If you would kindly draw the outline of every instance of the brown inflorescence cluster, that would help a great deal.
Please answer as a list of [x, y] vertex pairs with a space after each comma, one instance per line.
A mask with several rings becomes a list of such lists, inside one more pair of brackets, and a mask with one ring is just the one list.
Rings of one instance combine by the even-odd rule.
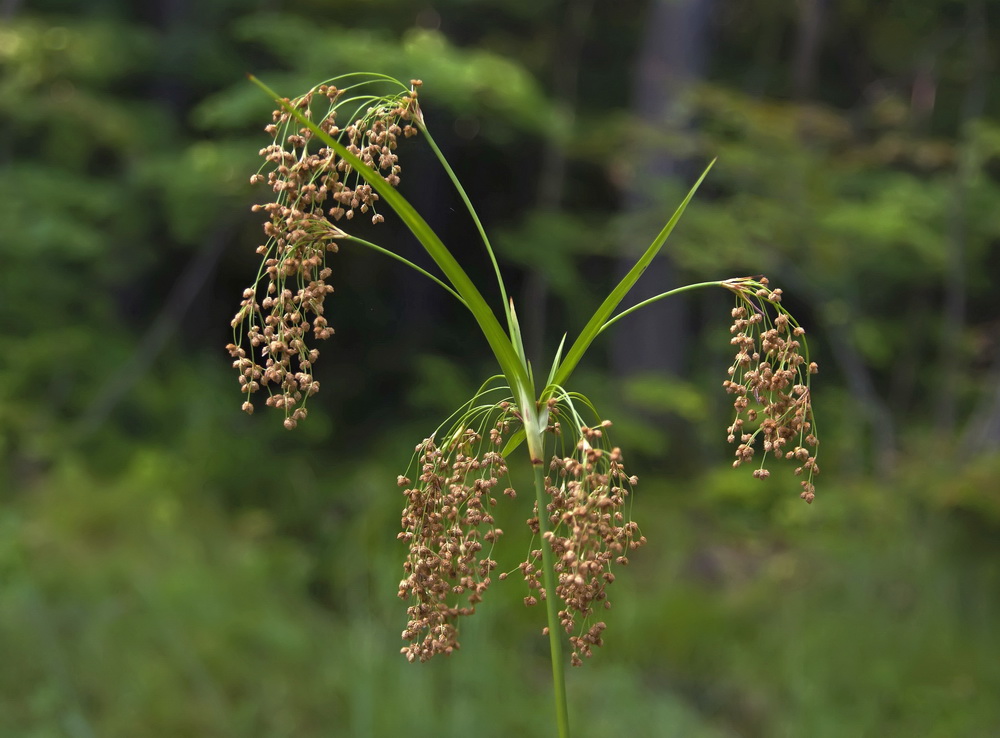
[[[550, 546], [554, 556], [557, 578], [556, 594], [564, 606], [559, 612], [560, 623], [569, 635], [572, 647], [571, 664], [577, 666], [582, 665], [582, 658], [591, 656], [593, 647], [603, 645], [602, 634], [607, 624], [593, 619], [595, 607], [610, 608], [605, 588], [616, 579], [611, 569], [613, 564], [627, 565], [629, 552], [647, 543], [636, 523], [626, 518], [623, 508], [638, 480], [625, 472], [620, 448], [607, 449], [603, 431], [612, 424], [604, 420], [597, 428], [583, 426], [575, 453], [565, 457], [553, 457], [545, 484], [550, 500], [545, 508], [552, 529], [545, 533], [544, 545]], [[537, 548], [520, 568], [530, 590], [538, 592], [539, 598], [532, 594], [524, 600], [531, 606], [547, 596], [542, 584], [539, 564], [542, 550]], [[536, 536], [540, 530], [536, 507], [536, 517], [527, 521]]]
[[771, 474], [763, 465], [768, 457], [790, 460], [796, 463], [795, 474], [806, 476], [801, 482], [801, 498], [811, 503], [815, 496], [814, 478], [819, 472], [816, 457], [817, 438], [815, 434], [809, 375], [817, 373], [817, 364], [809, 361], [804, 337], [805, 331], [781, 304], [782, 290], [770, 288], [766, 277], [732, 279], [724, 283], [736, 296], [736, 306], [732, 309], [731, 343], [736, 349], [736, 356], [723, 385], [727, 392], [736, 396], [733, 405], [736, 412], [733, 422], [727, 429], [728, 441], [737, 445], [733, 467], [753, 462], [759, 444], [761, 450], [760, 465], [752, 472], [755, 478], [765, 479]]
[[[496, 504], [495, 488], [507, 474], [506, 462], [498, 450], [510, 425], [509, 415], [505, 412], [485, 438], [473, 428], [465, 429], [440, 447], [431, 439], [424, 440], [417, 448], [418, 477], [415, 483], [403, 476], [397, 478], [407, 500], [401, 519], [403, 531], [397, 536], [408, 544], [408, 551], [404, 566], [405, 578], [399, 583], [399, 598], [413, 600], [407, 611], [409, 621], [401, 637], [410, 644], [400, 650], [409, 661], [425, 661], [437, 654], [451, 654], [458, 646], [458, 619], [472, 614], [491, 582], [491, 572], [498, 564], [489, 555], [493, 543], [504, 534], [496, 525], [491, 510]], [[514, 490], [508, 487], [502, 493], [513, 498]]]
[[[331, 274], [325, 256], [338, 250], [337, 240], [348, 236], [334, 221], [351, 220], [357, 212], [370, 215], [374, 224], [384, 220], [374, 209], [380, 196], [367, 184], [350, 163], [331, 148], [315, 142], [313, 132], [283, 107], [273, 111], [273, 121], [265, 129], [274, 142], [260, 151], [267, 163], [251, 179], [251, 183], [266, 182], [275, 196], [270, 202], [252, 207], [255, 212], [265, 212], [269, 219], [264, 225], [266, 240], [257, 250], [264, 260], [256, 283], [244, 291], [240, 307], [232, 321], [235, 341], [226, 346], [237, 368], [246, 412], [253, 413], [250, 395], [265, 387], [269, 393], [266, 404], [284, 411], [286, 428], [292, 429], [306, 414], [305, 400], [320, 389], [312, 370], [320, 352], [310, 342], [329, 338], [334, 332], [324, 316], [324, 300], [334, 289], [327, 282]], [[395, 152], [399, 138], [415, 135], [420, 113], [417, 104], [417, 80], [408, 92], [384, 98], [369, 107], [343, 130], [336, 125], [338, 107], [351, 102], [338, 87], [324, 84], [288, 104], [310, 120], [314, 98], [325, 99], [329, 106], [317, 125], [319, 129], [344, 143], [345, 147], [394, 186], [398, 184], [401, 169]]]

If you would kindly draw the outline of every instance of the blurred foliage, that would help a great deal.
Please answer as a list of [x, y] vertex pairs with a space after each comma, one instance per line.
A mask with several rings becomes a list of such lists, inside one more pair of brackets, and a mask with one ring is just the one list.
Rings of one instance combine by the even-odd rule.
[[[549, 347], [581, 325], [613, 277], [625, 242], [648, 242], [707, 158], [720, 160], [668, 246], [681, 280], [767, 273], [808, 327], [820, 365], [815, 402], [823, 437], [818, 503], [806, 508], [781, 474], [764, 485], [728, 468], [723, 433], [729, 412], [718, 388], [729, 360], [726, 294], [691, 297], [685, 373], [615, 376], [613, 360], [582, 367], [575, 380], [611, 418], [641, 482], [633, 513], [651, 542], [616, 584], [604, 651], [570, 677], [570, 701], [581, 736], [983, 736], [1000, 734], [1000, 484], [1000, 318], [993, 286], [1000, 275], [1000, 77], [988, 52], [1000, 43], [992, 5], [949, 1], [825, 4], [811, 90], [796, 89], [794, 65], [803, 3], [715, 2], [705, 78], [676, 97], [667, 125], [630, 112], [632, 78], [652, 4], [592, 3], [578, 52], [569, 35], [583, 3], [368, 0], [350, 7], [306, 0], [271, 2], [8, 2], [0, 32], [0, 260], [0, 308], [8, 326], [0, 384], [0, 736], [549, 735], [551, 703], [539, 613], [521, 607], [522, 584], [500, 582], [463, 634], [463, 651], [446, 662], [415, 667], [400, 659], [398, 497], [393, 482], [416, 444], [482, 381], [488, 359], [458, 308], [386, 260], [345, 248], [335, 259], [335, 328], [316, 373], [325, 387], [294, 435], [265, 413], [246, 418], [223, 349], [241, 290], [252, 276], [259, 221], [247, 212], [270, 106], [242, 77], [249, 70], [290, 96], [323, 79], [358, 68], [423, 79], [427, 119], [481, 212], [512, 275], [522, 323]], [[485, 285], [491, 274], [457, 199], [416, 143], [407, 144], [403, 189]], [[526, 547], [524, 495], [497, 513], [509, 537], [500, 566], [513, 570]], [[675, 176], [643, 181], [643, 156], [668, 151]], [[388, 224], [379, 241], [421, 260], [410, 239]]]

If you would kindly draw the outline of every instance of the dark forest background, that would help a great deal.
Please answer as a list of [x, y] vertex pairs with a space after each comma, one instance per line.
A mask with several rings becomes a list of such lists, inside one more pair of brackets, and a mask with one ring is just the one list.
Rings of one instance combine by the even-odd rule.
[[[719, 161], [636, 296], [699, 280], [766, 273], [805, 326], [821, 369], [813, 388], [822, 441], [817, 501], [806, 507], [793, 477], [779, 473], [763, 484], [730, 467], [726, 378], [730, 298], [722, 291], [687, 294], [619, 324], [574, 377], [611, 420], [639, 484], [633, 514], [650, 541], [614, 585], [604, 648], [569, 680], [570, 705], [580, 736], [791, 737], [1000, 736], [1000, 247], [1000, 6], [986, 0], [702, 0], [599, 2], [592, 0], [390, 0], [251, 2], [231, 0], [0, 0], [0, 572], [0, 737], [550, 735], [552, 706], [540, 612], [524, 610], [516, 577], [497, 585], [463, 632], [463, 650], [443, 662], [411, 666], [398, 655], [405, 605], [395, 597], [403, 551], [396, 539], [402, 498], [394, 484], [415, 446], [494, 369], [473, 324], [440, 289], [378, 254], [345, 247], [335, 258], [328, 315], [338, 334], [324, 345], [310, 417], [290, 434], [272, 410], [246, 417], [228, 355], [229, 321], [255, 272], [261, 222], [248, 208], [267, 194], [250, 186], [272, 106], [244, 77], [249, 71], [290, 97], [331, 76], [359, 69], [421, 79], [424, 115], [493, 233], [535, 364], [547, 366], [563, 332], [576, 332], [631, 259], [648, 244], [709, 159]], [[488, 290], [490, 267], [454, 191], [418, 138], [402, 147], [403, 190]], [[512, 569], [527, 547], [525, 494], [498, 514], [508, 535], [500, 566]], [[414, 240], [390, 217], [371, 238], [425, 264]]]

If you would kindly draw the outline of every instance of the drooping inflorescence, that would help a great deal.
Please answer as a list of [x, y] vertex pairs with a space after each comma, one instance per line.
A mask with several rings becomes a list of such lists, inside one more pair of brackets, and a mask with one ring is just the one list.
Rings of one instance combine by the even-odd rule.
[[[255, 283], [244, 291], [240, 307], [232, 321], [234, 341], [227, 346], [246, 398], [242, 409], [252, 414], [250, 395], [265, 387], [268, 391], [267, 405], [284, 410], [286, 427], [292, 429], [306, 414], [305, 400], [320, 389], [312, 371], [320, 351], [311, 343], [334, 334], [324, 315], [324, 300], [334, 289], [327, 281], [333, 272], [326, 264], [326, 254], [338, 252], [338, 240], [348, 236], [336, 223], [352, 220], [356, 213], [371, 214], [372, 224], [382, 222], [383, 216], [375, 211], [379, 196], [347, 160], [339, 156], [282, 106], [272, 113], [273, 122], [264, 128], [274, 141], [259, 152], [266, 162], [251, 179], [251, 183], [265, 182], [274, 194], [270, 202], [252, 207], [255, 212], [266, 212], [265, 242], [256, 249], [263, 261]], [[317, 125], [394, 186], [398, 184], [401, 170], [396, 152], [398, 140], [418, 133], [414, 121], [419, 120], [416, 79], [409, 88], [384, 97], [357, 96], [357, 89], [367, 82], [341, 89], [331, 84], [321, 84], [300, 98], [287, 102], [311, 121], [314, 100], [324, 100], [327, 106]], [[337, 124], [338, 112], [346, 107], [352, 123], [342, 129]]]
[[810, 376], [818, 371], [816, 363], [810, 362], [803, 330], [781, 303], [782, 290], [770, 288], [766, 277], [731, 279], [722, 283], [736, 295], [736, 306], [732, 309], [731, 343], [736, 349], [736, 356], [723, 385], [728, 393], [736, 395], [733, 405], [736, 412], [733, 422], [727, 429], [728, 441], [736, 444], [734, 468], [753, 461], [758, 445], [762, 451], [758, 468], [752, 473], [755, 478], [766, 479], [771, 473], [764, 465], [768, 457], [796, 461], [795, 475], [803, 475], [801, 497], [811, 503], [815, 496], [814, 478], [819, 472], [816, 457], [817, 440], [811, 400]]
[[[496, 525], [491, 511], [497, 502], [496, 487], [507, 474], [506, 462], [500, 451], [515, 411], [508, 402], [498, 406], [501, 413], [485, 436], [472, 427], [461, 430], [438, 446], [433, 438], [425, 439], [416, 449], [417, 482], [401, 475], [397, 481], [404, 490], [406, 501], [401, 520], [403, 530], [397, 537], [409, 545], [398, 593], [400, 598], [413, 600], [407, 611], [409, 621], [401, 637], [410, 643], [400, 650], [409, 661], [425, 661], [437, 654], [449, 654], [459, 647], [457, 625], [460, 617], [471, 615], [491, 583], [491, 571], [498, 565], [490, 555], [492, 546], [504, 533]], [[502, 493], [513, 498], [514, 489], [506, 487]]]
[[[611, 565], [627, 565], [629, 552], [645, 544], [646, 540], [636, 523], [627, 518], [624, 507], [638, 478], [627, 474], [623, 465], [621, 449], [606, 444], [605, 431], [612, 424], [605, 420], [596, 429], [582, 425], [576, 447], [572, 454], [552, 457], [545, 483], [550, 500], [546, 506], [550, 530], [546, 531], [542, 544], [551, 547], [557, 579], [556, 594], [563, 606], [558, 613], [560, 624], [570, 636], [572, 666], [582, 665], [582, 658], [591, 656], [592, 648], [604, 644], [601, 635], [607, 624], [594, 618], [596, 607], [610, 608], [605, 587], [616, 579]], [[526, 604], [531, 605], [548, 596], [540, 577], [541, 549], [534, 549], [520, 568], [530, 590], [539, 593], [525, 598]], [[540, 531], [537, 506], [534, 517], [527, 521], [536, 536]]]

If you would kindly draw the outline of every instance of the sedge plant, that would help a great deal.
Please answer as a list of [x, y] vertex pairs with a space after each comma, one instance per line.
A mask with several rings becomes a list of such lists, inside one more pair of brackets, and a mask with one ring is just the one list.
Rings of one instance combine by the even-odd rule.
[[[544, 606], [552, 670], [557, 731], [560, 738], [570, 736], [564, 665], [581, 665], [601, 643], [605, 624], [598, 614], [610, 606], [606, 590], [634, 550], [647, 543], [627, 504], [638, 479], [625, 470], [623, 451], [612, 443], [611, 424], [569, 380], [598, 335], [652, 302], [697, 288], [720, 287], [733, 294], [731, 341], [736, 353], [723, 387], [732, 395], [735, 413], [726, 435], [736, 447], [733, 466], [752, 465], [754, 478], [767, 478], [769, 459], [790, 459], [801, 476], [801, 498], [813, 501], [817, 441], [811, 403], [810, 376], [816, 372], [801, 328], [764, 277], [744, 277], [680, 286], [618, 312], [620, 304], [665, 243], [708, 171], [702, 174], [656, 237], [568, 346], [564, 335], [545, 374], [536, 374], [525, 354], [518, 318], [489, 238], [464, 188], [431, 135], [419, 105], [420, 81], [402, 82], [377, 74], [350, 74], [324, 82], [295, 99], [282, 98], [254, 77], [250, 79], [277, 103], [266, 130], [273, 141], [260, 151], [265, 163], [250, 181], [267, 185], [274, 197], [253, 209], [266, 214], [260, 269], [233, 319], [234, 340], [227, 348], [237, 369], [246, 412], [253, 413], [252, 395], [263, 390], [289, 430], [308, 416], [308, 399], [320, 389], [312, 371], [320, 353], [314, 344], [333, 335], [324, 310], [332, 270], [326, 261], [345, 243], [369, 248], [402, 262], [440, 286], [468, 310], [496, 358], [498, 369], [464, 405], [416, 446], [409, 470], [397, 479], [405, 500], [398, 537], [407, 547], [399, 596], [409, 602], [402, 654], [410, 661], [422, 661], [457, 650], [460, 620], [473, 614], [493, 580], [518, 572], [527, 584], [526, 606]], [[494, 271], [502, 309], [502, 322], [446, 245], [395, 187], [400, 179], [399, 144], [415, 135], [423, 138], [449, 176], [476, 227]], [[533, 506], [527, 523], [535, 537], [525, 560], [513, 572], [497, 573], [492, 553], [503, 533], [491, 513], [500, 500], [518, 496], [508, 481], [508, 465], [522, 447], [520, 461], [534, 472]], [[435, 276], [387, 247], [351, 235], [351, 221], [362, 216], [380, 224], [388, 210], [396, 213], [441, 271]]]

